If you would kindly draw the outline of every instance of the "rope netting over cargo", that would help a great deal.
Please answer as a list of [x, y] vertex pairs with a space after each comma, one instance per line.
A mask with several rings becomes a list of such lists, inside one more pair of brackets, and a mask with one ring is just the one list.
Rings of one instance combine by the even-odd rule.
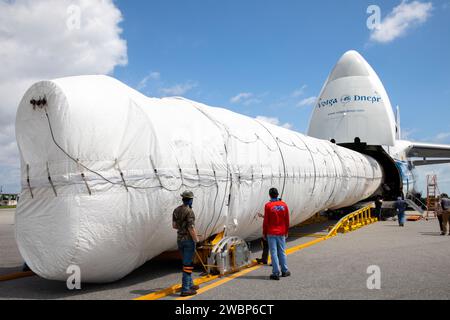
[[[215, 119], [194, 102], [179, 98], [175, 98], [186, 102], [190, 104], [216, 125], [219, 130], [223, 131], [224, 141], [223, 141], [226, 158], [229, 159], [228, 150], [230, 147], [230, 138], [245, 145], [259, 143], [266, 148], [268, 152], [278, 153], [282, 163], [282, 170], [277, 173], [271, 172], [267, 178], [273, 179], [276, 178], [282, 180], [280, 196], [283, 197], [287, 179], [295, 180], [296, 177], [301, 177], [302, 173], [300, 165], [296, 169], [293, 165], [290, 176], [283, 151], [282, 146], [298, 149], [301, 152], [308, 152], [313, 163], [315, 165], [314, 156], [318, 154], [328, 157], [340, 154], [329, 146], [325, 146], [325, 152], [318, 148], [315, 150], [307, 145], [301, 135], [295, 132], [290, 132], [290, 136], [301, 142], [300, 146], [292, 139], [288, 142], [278, 137], [274, 136], [264, 123], [256, 119], [252, 119], [268, 132], [272, 141], [265, 141], [257, 132], [253, 132], [255, 139], [249, 141], [242, 138], [237, 134], [232, 133], [226, 125]], [[159, 184], [150, 186], [139, 186], [128, 183], [124, 174], [120, 167], [120, 159], [115, 159], [115, 165], [121, 180], [116, 182], [109, 179], [97, 171], [91, 169], [85, 165], [78, 159], [68, 153], [58, 142], [54, 134], [48, 111], [45, 105], [44, 110], [53, 142], [64, 154], [81, 168], [80, 175], [85, 183], [87, 191], [91, 194], [91, 192], [85, 172], [86, 171], [113, 185], [119, 185], [123, 187], [128, 191], [129, 188], [141, 190], [159, 188], [172, 192], [178, 192], [185, 188], [210, 188], [214, 187], [216, 191], [215, 203], [217, 199], [219, 190], [217, 173], [214, 169], [214, 163], [211, 163], [211, 172], [202, 172], [201, 174], [196, 162], [194, 166], [197, 175], [196, 179], [191, 178], [187, 179], [183, 177], [183, 168], [179, 165], [179, 176], [174, 177], [179, 181], [179, 185], [176, 189], [165, 186], [161, 180], [158, 170], [152, 159], [152, 155], [148, 155], [154, 175], [153, 177], [144, 177], [143, 180], [156, 180]], [[251, 166], [251, 176], [242, 175], [237, 166], [237, 178], [236, 183], [241, 184], [243, 180], [250, 181], [259, 180], [264, 180], [264, 174], [261, 169], [261, 174], [255, 174], [254, 168]], [[232, 167], [227, 161], [227, 174], [223, 176], [221, 180], [228, 184], [233, 180], [233, 174], [229, 172]], [[325, 176], [332, 177], [339, 177], [335, 162], [333, 160], [332, 165], [333, 171], [330, 171], [328, 165]], [[346, 172], [342, 171], [342, 177], [348, 177], [365, 178], [368, 176], [351, 176], [351, 172]], [[216, 221], [212, 229], [214, 230], [217, 223], [216, 215], [213, 211], [213, 216], [206, 230], [208, 230], [213, 220]], [[54, 187], [49, 170], [49, 174], [48, 179], [57, 196], [56, 188]], [[214, 178], [214, 182], [207, 184], [201, 182], [203, 181]], [[319, 175], [313, 170], [314, 183]], [[347, 160], [355, 161], [355, 159], [347, 156]], [[270, 144], [275, 142], [276, 148], [271, 147]], [[187, 180], [195, 182], [187, 184]], [[222, 203], [220, 211], [222, 211], [224, 204]], [[27, 175], [27, 182], [31, 182]], [[342, 165], [344, 159], [340, 158]], [[330, 194], [328, 200], [330, 200], [332, 195]], [[213, 235], [207, 232], [208, 236]], [[326, 157], [324, 161], [326, 164]]]
[[[134, 248], [135, 254], [128, 265], [141, 264], [155, 255], [176, 245], [171, 227], [171, 212], [179, 204], [181, 191], [188, 188], [195, 193], [194, 209], [197, 217], [196, 226], [204, 236], [208, 236], [220, 232], [225, 228], [228, 234], [250, 239], [259, 237], [261, 224], [256, 213], [263, 211], [270, 187], [278, 187], [281, 196], [290, 206], [292, 224], [300, 223], [320, 210], [349, 205], [368, 197], [380, 186], [381, 170], [376, 161], [369, 157], [335, 145], [220, 108], [211, 107], [182, 98], [148, 98], [112, 78], [101, 76], [86, 76], [60, 79], [37, 83], [28, 90], [19, 107], [16, 126], [18, 143], [22, 161], [22, 207], [18, 213], [30, 219], [32, 209], [43, 216], [54, 215], [53, 211], [73, 211], [82, 216], [73, 229], [82, 228], [83, 218], [87, 221], [86, 228], [98, 228], [97, 217], [112, 230], [124, 230], [120, 223], [127, 223], [129, 227], [123, 240]], [[45, 98], [46, 103], [36, 108], [30, 102]]]

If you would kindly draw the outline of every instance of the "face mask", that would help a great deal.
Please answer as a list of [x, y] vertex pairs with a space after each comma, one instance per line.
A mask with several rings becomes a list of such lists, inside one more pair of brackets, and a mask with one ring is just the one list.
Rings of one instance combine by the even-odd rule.
[[189, 200], [184, 202], [184, 204], [190, 207], [191, 209], [193, 204], [193, 199], [189, 199]]

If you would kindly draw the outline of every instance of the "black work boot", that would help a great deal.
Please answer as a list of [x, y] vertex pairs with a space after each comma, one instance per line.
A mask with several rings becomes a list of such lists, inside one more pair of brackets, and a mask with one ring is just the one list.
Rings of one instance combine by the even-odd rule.
[[280, 277], [277, 275], [272, 274], [271, 276], [270, 274], [270, 279], [273, 280], [280, 280]]
[[267, 265], [267, 261], [265, 261], [261, 258], [257, 258], [256, 261], [259, 265], [260, 264]]
[[198, 292], [192, 289], [191, 290], [183, 292], [181, 292], [180, 296], [183, 297], [196, 295], [197, 293]]
[[291, 276], [291, 272], [290, 271], [286, 271], [288, 272], [282, 273], [282, 277], [287, 277]]

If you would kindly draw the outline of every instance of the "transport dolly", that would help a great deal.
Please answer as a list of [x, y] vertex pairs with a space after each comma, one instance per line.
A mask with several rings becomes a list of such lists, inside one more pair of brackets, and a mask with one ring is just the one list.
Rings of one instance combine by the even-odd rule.
[[[252, 266], [255, 264], [251, 259], [251, 252], [247, 242], [241, 238], [236, 236], [225, 236], [225, 238], [222, 233], [215, 237], [212, 241], [207, 241], [200, 246], [196, 252], [196, 258], [194, 262], [201, 265], [207, 274], [217, 275], [221, 276], [239, 271], [244, 268]], [[204, 261], [208, 261], [205, 265]]]

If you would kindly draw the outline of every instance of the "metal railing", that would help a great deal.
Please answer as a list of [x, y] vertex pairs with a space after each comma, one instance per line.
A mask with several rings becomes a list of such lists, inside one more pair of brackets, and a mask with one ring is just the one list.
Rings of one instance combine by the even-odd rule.
[[421, 200], [421, 199], [417, 197], [412, 194], [408, 194], [408, 198], [413, 201], [416, 205], [421, 207], [422, 209], [422, 211], [428, 210], [428, 208], [426, 204], [422, 201]]
[[366, 225], [374, 223], [378, 221], [378, 218], [372, 216], [372, 211], [371, 213], [372, 206], [367, 206], [347, 215], [342, 218], [338, 222], [328, 233], [327, 238], [335, 236], [339, 233], [346, 233], [360, 228]]

